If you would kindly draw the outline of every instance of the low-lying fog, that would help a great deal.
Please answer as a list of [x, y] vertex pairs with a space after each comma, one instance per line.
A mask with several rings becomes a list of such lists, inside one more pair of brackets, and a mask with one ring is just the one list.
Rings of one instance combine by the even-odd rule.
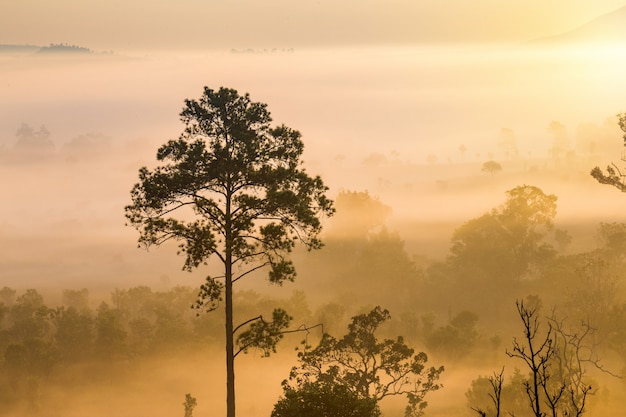
[[[384, 226], [401, 241], [408, 256], [419, 267], [446, 260], [453, 232], [464, 223], [504, 203], [506, 191], [526, 183], [558, 197], [555, 224], [573, 237], [564, 255], [595, 249], [599, 222], [623, 222], [626, 197], [614, 188], [598, 184], [588, 173], [593, 167], [621, 161], [622, 137], [615, 114], [626, 111], [625, 48], [460, 45], [375, 48], [299, 49], [123, 53], [70, 56], [0, 55], [0, 228], [0, 284], [21, 292], [35, 287], [51, 306], [61, 303], [62, 290], [88, 288], [93, 309], [115, 289], [147, 285], [157, 291], [167, 291], [177, 285], [197, 287], [204, 277], [180, 271], [183, 262], [172, 245], [146, 251], [136, 248], [137, 231], [125, 225], [123, 209], [141, 166], [154, 164], [156, 148], [182, 131], [178, 115], [186, 98], [199, 98], [204, 85], [216, 89], [223, 86], [250, 93], [253, 100], [267, 103], [275, 123], [285, 124], [303, 133], [307, 172], [323, 176], [333, 199], [343, 191], [364, 191], [392, 209]], [[117, 408], [89, 415], [182, 415], [183, 394], [190, 392], [199, 398], [198, 415], [217, 415], [224, 410], [222, 355], [219, 345], [203, 354], [201, 348], [183, 358], [174, 352], [166, 360], [147, 358], [123, 384], [114, 381], [124, 370], [91, 385], [105, 391]], [[280, 392], [280, 383], [296, 360], [290, 346], [276, 358], [246, 357], [237, 370], [239, 416], [268, 415]], [[500, 369], [499, 362], [450, 366], [434, 355], [447, 368], [443, 390], [434, 394], [426, 415], [445, 415], [451, 400], [459, 403], [464, 415], [472, 415], [464, 395], [473, 379]], [[303, 270], [298, 280], [277, 292], [288, 297], [294, 289], [311, 290], [310, 306], [313, 311], [330, 302], [341, 302], [339, 295], [314, 283], [316, 262], [298, 254]], [[42, 390], [44, 399], [54, 407], [64, 408], [54, 398], [74, 398], [65, 415], [99, 409], [110, 401], [80, 392], [68, 382], [68, 393], [63, 384]], [[436, 310], [441, 323], [459, 310], [444, 300]], [[262, 279], [245, 288], [273, 295]], [[378, 303], [372, 294], [361, 306], [356, 299], [347, 312]], [[497, 161], [503, 169], [490, 173], [482, 170], [484, 162]], [[499, 359], [510, 344], [510, 333], [500, 333], [502, 340]], [[428, 294], [415, 294], [415, 304], [435, 299]], [[480, 332], [492, 335], [485, 318]], [[613, 399], [623, 394], [624, 387], [618, 384]], [[378, 285], [361, 282], [361, 290]]]
[[[3, 267], [5, 283], [19, 287], [33, 285], [55, 286], [66, 280], [82, 285], [114, 286], [137, 279], [177, 274], [177, 263], [147, 274], [144, 267], [168, 255], [164, 249], [154, 256], [134, 250], [135, 231], [124, 227], [123, 209], [140, 166], [153, 163], [157, 147], [183, 130], [178, 116], [185, 98], [197, 98], [205, 85], [215, 89], [225, 85], [250, 94], [254, 100], [267, 103], [275, 121], [302, 131], [308, 172], [322, 175], [334, 195], [340, 190], [368, 191], [393, 208], [392, 222], [421, 225], [400, 229], [403, 240], [448, 240], [451, 229], [500, 203], [505, 190], [529, 182], [559, 196], [559, 218], [563, 221], [578, 217], [607, 219], [620, 212], [623, 204], [618, 193], [595, 184], [587, 174], [592, 167], [619, 160], [621, 148], [620, 132], [613, 117], [622, 110], [626, 87], [621, 80], [626, 63], [621, 49], [460, 46], [321, 50], [264, 50], [217, 52], [169, 52], [127, 55], [57, 56], [0, 56], [3, 90], [0, 100], [0, 151], [2, 178]], [[20, 145], [16, 133], [24, 123], [37, 134], [43, 124], [49, 133], [37, 155]], [[566, 152], [577, 155], [573, 163], [562, 154], [560, 165], [552, 161], [550, 152], [557, 134], [565, 137]], [[492, 159], [502, 164], [502, 172], [492, 176], [480, 171], [483, 162]], [[434, 224], [443, 225], [442, 235], [429, 236]], [[425, 244], [429, 255], [446, 253]], [[560, 133], [549, 129], [551, 122], [558, 122]]]

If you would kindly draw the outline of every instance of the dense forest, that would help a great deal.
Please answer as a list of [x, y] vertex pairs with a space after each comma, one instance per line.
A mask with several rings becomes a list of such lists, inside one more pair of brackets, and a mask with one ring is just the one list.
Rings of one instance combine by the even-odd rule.
[[[466, 388], [466, 415], [472, 414], [470, 407], [485, 409], [490, 408], [489, 369], [499, 372], [510, 359], [505, 352], [513, 352], [513, 341], [523, 339], [523, 328], [515, 307], [520, 300], [540, 308], [538, 317], [554, 331], [579, 335], [580, 374], [590, 387], [586, 409], [595, 410], [614, 388], [616, 377], [623, 373], [626, 356], [626, 334], [623, 326], [626, 303], [622, 276], [626, 239], [626, 223], [598, 223], [595, 246], [575, 254], [566, 249], [573, 236], [553, 224], [558, 198], [533, 186], [523, 185], [508, 191], [501, 204], [478, 218], [469, 219], [451, 235], [449, 254], [444, 260], [427, 263], [408, 254], [398, 234], [383, 225], [390, 208], [366, 192], [343, 192], [336, 198], [336, 220], [325, 236], [326, 248], [316, 253], [297, 253], [302, 279], [309, 289], [277, 297], [247, 289], [235, 293], [238, 318], [269, 312], [278, 306], [289, 312], [297, 325], [323, 324], [323, 331], [340, 337], [351, 317], [378, 305], [390, 310], [391, 319], [380, 330], [386, 336], [403, 335], [407, 343], [428, 353], [430, 363], [445, 366], [444, 374], [470, 365], [484, 369]], [[61, 305], [48, 305], [36, 288], [20, 292], [7, 287], [0, 290], [0, 349], [2, 353], [2, 413], [45, 409], [51, 387], [61, 384], [98, 386], [104, 380], [120, 383], [131, 375], [124, 373], [148, 358], [209, 349], [222, 343], [223, 321], [218, 314], [200, 313], [191, 308], [197, 299], [197, 288], [177, 287], [164, 291], [132, 286], [115, 290], [107, 300], [93, 300], [87, 289], [64, 289]], [[533, 415], [525, 400], [524, 382], [530, 372], [521, 360], [505, 368], [502, 407], [518, 416]], [[296, 346], [303, 337], [290, 335], [282, 344]], [[308, 338], [319, 337], [312, 331]]]

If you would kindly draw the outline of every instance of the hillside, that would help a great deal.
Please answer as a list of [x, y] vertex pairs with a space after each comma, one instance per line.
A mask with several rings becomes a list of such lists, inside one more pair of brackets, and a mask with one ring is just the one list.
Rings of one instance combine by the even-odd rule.
[[555, 44], [578, 43], [589, 43], [622, 44], [626, 45], [626, 6], [592, 20], [587, 23], [572, 30], [564, 33], [549, 37], [537, 39], [531, 42], [533, 44]]

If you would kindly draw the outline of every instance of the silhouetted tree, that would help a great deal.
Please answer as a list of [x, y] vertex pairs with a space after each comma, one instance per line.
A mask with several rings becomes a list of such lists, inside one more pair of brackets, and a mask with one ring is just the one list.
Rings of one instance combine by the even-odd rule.
[[307, 382], [298, 387], [294, 387], [284, 384], [284, 394], [275, 405], [270, 417], [379, 417], [380, 413], [376, 399], [361, 396], [344, 385], [331, 381], [317, 382]]
[[[502, 394], [504, 379], [503, 373], [505, 372], [503, 367], [499, 374], [494, 372], [493, 376], [488, 377], [487, 379], [489, 383], [491, 392], [488, 395], [493, 404], [494, 410], [494, 417], [500, 417], [502, 402]], [[487, 417], [487, 411], [486, 411], [479, 407], [472, 407], [473, 410], [482, 417]]]
[[585, 322], [578, 326], [569, 325], [566, 321], [557, 317], [554, 310], [549, 318], [540, 317], [541, 302], [538, 297], [528, 297], [527, 302], [521, 301], [516, 302], [518, 314], [523, 324], [524, 339], [519, 340], [514, 337], [512, 350], [505, 352], [511, 357], [521, 359], [525, 364], [529, 372], [529, 378], [523, 383], [533, 414], [537, 417], [547, 416], [546, 407], [552, 416], [574, 416], [578, 417], [584, 413], [589, 395], [593, 393], [591, 384], [587, 374], [590, 366], [611, 375], [601, 364], [596, 352], [597, 343], [591, 338], [595, 330]]
[[83, 309], [79, 310], [74, 307], [59, 307], [51, 311], [51, 316], [56, 328], [55, 334], [54, 338], [62, 359], [69, 363], [86, 357], [92, 352], [94, 335], [94, 321], [90, 311]]
[[[621, 191], [626, 193], [626, 173], [622, 173], [619, 167], [614, 163], [612, 163], [606, 167], [606, 174], [597, 166], [591, 170], [591, 176], [602, 184], [607, 184], [615, 187]], [[623, 135], [624, 147], [626, 147], [626, 113], [616, 115], [618, 116], [618, 123], [620, 128], [625, 134]], [[626, 162], [626, 157], [622, 154], [621, 160]]]
[[491, 160], [484, 162], [481, 169], [484, 172], [486, 172], [492, 175], [501, 171], [502, 171], [502, 166], [498, 162]]
[[498, 373], [494, 372], [492, 376], [486, 377], [482, 376], [472, 381], [470, 389], [465, 394], [470, 408], [476, 412], [481, 416], [500, 416], [505, 414], [509, 416], [525, 417], [529, 415], [529, 409], [525, 385], [527, 378], [517, 367], [505, 385], [504, 368]]
[[473, 348], [478, 337], [475, 327], [479, 317], [475, 313], [468, 311], [462, 311], [453, 317], [448, 324], [427, 332], [426, 337], [426, 346], [433, 352], [449, 360], [459, 360], [466, 356]]
[[370, 195], [367, 191], [363, 192], [351, 191], [342, 191], [338, 195], [335, 201], [336, 213], [331, 222], [331, 226], [328, 230], [330, 234], [333, 238], [351, 239], [363, 239], [375, 231], [380, 230], [391, 213], [391, 208], [383, 203], [377, 198]]
[[45, 304], [42, 296], [36, 289], [27, 289], [23, 294], [17, 297], [10, 310], [11, 316], [11, 326], [8, 331], [16, 341], [23, 342], [27, 340], [43, 339], [48, 333], [50, 329], [49, 316], [50, 309]]
[[300, 133], [283, 125], [271, 128], [271, 118], [265, 104], [251, 101], [248, 94], [240, 95], [235, 90], [222, 88], [218, 92], [205, 87], [200, 100], [186, 100], [181, 116], [185, 129], [178, 140], [170, 140], [157, 151], [157, 160], [162, 164], [153, 170], [142, 168], [139, 173], [140, 181], [131, 191], [133, 204], [126, 207], [126, 217], [140, 232], [139, 244], [147, 247], [173, 240], [180, 241], [180, 251], [187, 256], [183, 268], [190, 271], [203, 265], [213, 256], [222, 264], [224, 273], [219, 277], [208, 276], [200, 291], [199, 308], [214, 310], [224, 295], [226, 326], [227, 417], [235, 417], [234, 359], [236, 354], [251, 347], [273, 350], [282, 330], [289, 325], [290, 316], [278, 312], [273, 316], [280, 322], [268, 322], [259, 316], [246, 323], [251, 324], [243, 339], [238, 339], [239, 351], [235, 352], [235, 332], [244, 328], [233, 324], [233, 284], [262, 268], [269, 267], [269, 282], [278, 284], [295, 279], [296, 272], [288, 255], [298, 240], [310, 250], [322, 247], [318, 235], [321, 229], [320, 216], [333, 214], [332, 203], [324, 194], [327, 190], [320, 177], [310, 177], [301, 166], [303, 147]]
[[537, 266], [554, 256], [555, 249], [545, 241], [547, 232], [553, 229], [553, 219], [556, 213], [556, 195], [545, 194], [539, 187], [524, 185], [507, 191], [507, 200], [503, 205], [475, 219], [468, 221], [454, 232], [452, 239], [451, 255], [448, 262], [453, 269], [475, 281], [483, 280], [491, 285], [497, 282], [519, 282], [524, 276], [532, 274]]
[[408, 400], [405, 416], [420, 416], [427, 405], [423, 398], [430, 392], [439, 389], [438, 379], [444, 368], [426, 368], [427, 356], [423, 351], [414, 355], [414, 349], [407, 346], [402, 338], [378, 340], [375, 334], [380, 325], [390, 319], [389, 311], [376, 307], [368, 313], [355, 316], [348, 327], [348, 333], [338, 340], [325, 332], [317, 347], [312, 349], [308, 346], [298, 353], [299, 365], [293, 368], [290, 374], [290, 380], [294, 386], [284, 383], [285, 391], [308, 389], [310, 383], [323, 387], [341, 385], [360, 398], [373, 399], [377, 402], [388, 396], [404, 395]]
[[190, 394], [186, 394], [185, 398], [185, 402], [183, 403], [185, 411], [185, 413], [184, 417], [193, 417], [193, 410], [196, 406], [197, 404], [197, 400]]
[[119, 310], [111, 309], [104, 301], [98, 308], [95, 320], [95, 329], [96, 339], [95, 341], [97, 349], [102, 356], [107, 359], [111, 359], [124, 353], [126, 346], [127, 331], [122, 327]]
[[37, 131], [28, 124], [23, 123], [16, 132], [17, 141], [15, 145], [15, 150], [19, 152], [23, 156], [29, 158], [35, 158], [46, 157], [52, 154], [54, 150], [54, 144], [50, 139], [50, 132], [45, 125], [41, 125]]
[[519, 316], [522, 321], [524, 337], [521, 341], [516, 338], [513, 339], [513, 349], [506, 352], [508, 356], [523, 360], [530, 371], [530, 379], [525, 382], [526, 391], [533, 414], [537, 417], [544, 417], [542, 397], [542, 383], [545, 382], [546, 374], [546, 370], [555, 352], [554, 348], [553, 329], [549, 323], [546, 331], [542, 329], [539, 313], [541, 305], [537, 299], [532, 299], [525, 305], [523, 300], [517, 301], [516, 305]]
[[[335, 201], [336, 213], [330, 222], [325, 234], [325, 249], [299, 262], [307, 262], [308, 268], [303, 268], [305, 274], [313, 274], [319, 291], [327, 295], [327, 286], [332, 285], [335, 296], [341, 298], [341, 303], [345, 308], [349, 299], [355, 302], [375, 304], [414, 302], [413, 293], [419, 280], [419, 273], [398, 232], [389, 230], [385, 223], [392, 210], [377, 198], [366, 192], [344, 191], [339, 193]], [[399, 287], [406, 289], [399, 294], [395, 289]], [[382, 280], [378, 278], [383, 275], [388, 278]], [[362, 285], [366, 280], [369, 285]]]
[[69, 308], [73, 308], [79, 311], [84, 311], [88, 310], [89, 298], [89, 291], [85, 288], [79, 290], [71, 290], [67, 289], [63, 290], [62, 295], [62, 299], [63, 305]]
[[15, 299], [16, 294], [16, 290], [13, 289], [5, 286], [0, 291], [0, 301], [8, 307], [11, 307]]

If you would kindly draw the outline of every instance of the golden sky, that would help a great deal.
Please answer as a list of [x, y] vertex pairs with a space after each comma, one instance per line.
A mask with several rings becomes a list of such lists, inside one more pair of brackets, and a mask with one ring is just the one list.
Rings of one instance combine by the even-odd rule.
[[625, 0], [480, 0], [476, 1], [456, 0], [451, 1], [417, 0], [263, 0], [182, 0], [175, 2], [167, 0], [111, 0], [104, 2], [77, 0], [3, 0], [0, 4], [0, 43], [45, 45], [51, 43], [68, 43], [86, 46], [96, 50], [152, 48], [183, 49], [195, 48], [288, 47], [371, 43], [492, 41], [517, 42], [555, 34], [572, 29], [594, 18], [624, 6]]

